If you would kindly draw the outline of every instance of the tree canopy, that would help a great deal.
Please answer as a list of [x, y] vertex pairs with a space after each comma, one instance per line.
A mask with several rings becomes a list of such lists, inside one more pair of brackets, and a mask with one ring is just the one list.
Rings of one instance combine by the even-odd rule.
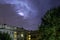
[[40, 40], [60, 40], [60, 7], [56, 7], [58, 8], [55, 8], [48, 10], [42, 19], [42, 22], [40, 26], [39, 26], [40, 38], [41, 36]]
[[1, 33], [0, 31], [0, 40], [11, 40], [11, 38], [9, 34], [7, 33]]

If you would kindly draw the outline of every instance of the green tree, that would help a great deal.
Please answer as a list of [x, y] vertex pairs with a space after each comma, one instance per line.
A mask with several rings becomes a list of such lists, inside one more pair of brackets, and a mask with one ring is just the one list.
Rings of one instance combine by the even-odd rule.
[[40, 40], [60, 40], [60, 7], [56, 8], [55, 8], [48, 10], [42, 19], [42, 22], [39, 28], [40, 34], [40, 38], [41, 36]]
[[1, 33], [0, 31], [0, 40], [11, 40], [11, 38], [9, 34], [7, 33]]

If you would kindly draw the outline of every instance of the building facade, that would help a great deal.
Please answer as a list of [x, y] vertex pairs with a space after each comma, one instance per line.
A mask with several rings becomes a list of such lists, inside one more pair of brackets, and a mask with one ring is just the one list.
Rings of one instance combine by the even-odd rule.
[[35, 31], [30, 31], [31, 39], [32, 40], [39, 40], [39, 31], [37, 30]]
[[2, 32], [4, 32], [9, 34], [12, 40], [26, 40], [26, 36], [27, 32], [25, 29], [17, 27], [4, 24], [0, 24], [0, 32], [4, 33]]

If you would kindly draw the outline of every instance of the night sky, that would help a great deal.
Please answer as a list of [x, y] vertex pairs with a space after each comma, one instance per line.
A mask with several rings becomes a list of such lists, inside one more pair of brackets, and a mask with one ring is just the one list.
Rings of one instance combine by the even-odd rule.
[[60, 0], [0, 0], [0, 24], [5, 24], [15, 26], [22, 28], [22, 27], [27, 30], [37, 30], [38, 29], [38, 25], [41, 24], [41, 19], [47, 10], [51, 9], [49, 8], [58, 7], [60, 4]]

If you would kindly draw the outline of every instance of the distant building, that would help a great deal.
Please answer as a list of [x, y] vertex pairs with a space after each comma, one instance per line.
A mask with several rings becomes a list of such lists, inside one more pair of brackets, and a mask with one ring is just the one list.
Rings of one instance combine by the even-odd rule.
[[31, 39], [32, 40], [39, 40], [39, 31], [38, 30], [36, 31], [30, 31]]
[[39, 40], [39, 31], [37, 30], [35, 31], [28, 31], [27, 34], [27, 40]]
[[3, 32], [10, 34], [10, 36], [12, 39], [13, 40], [28, 40], [26, 39], [27, 31], [22, 28], [17, 27], [4, 24], [0, 24], [0, 32], [4, 33]]
[[29, 40], [31, 40], [31, 36], [30, 31], [28, 31], [26, 39]]

